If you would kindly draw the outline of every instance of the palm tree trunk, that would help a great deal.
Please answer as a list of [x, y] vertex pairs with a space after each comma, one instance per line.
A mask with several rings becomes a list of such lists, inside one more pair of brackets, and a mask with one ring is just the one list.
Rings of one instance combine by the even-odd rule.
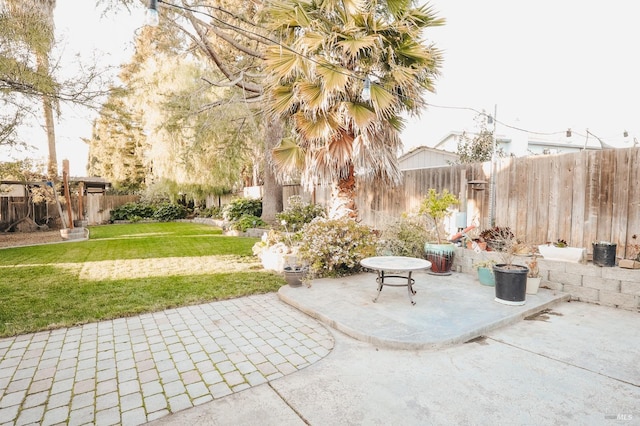
[[274, 223], [276, 219], [276, 213], [283, 211], [283, 202], [282, 185], [278, 183], [273, 167], [273, 162], [271, 153], [273, 149], [279, 142], [282, 139], [283, 131], [282, 123], [278, 120], [267, 120], [265, 122], [265, 136], [263, 180], [263, 201], [262, 220], [268, 223]]
[[355, 200], [356, 194], [356, 185], [353, 165], [350, 165], [348, 175], [345, 177], [341, 177], [337, 182], [332, 185], [330, 205], [329, 218], [332, 219], [347, 217], [355, 219], [358, 217], [358, 212]]

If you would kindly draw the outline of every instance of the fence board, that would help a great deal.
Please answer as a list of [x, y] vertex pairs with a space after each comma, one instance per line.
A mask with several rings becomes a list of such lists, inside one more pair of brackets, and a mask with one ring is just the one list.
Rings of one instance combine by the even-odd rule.
[[[629, 216], [629, 188], [631, 185], [620, 184], [624, 182], [629, 182], [630, 170], [630, 151], [626, 150], [614, 150], [614, 156], [616, 165], [613, 177], [613, 189], [611, 221], [611, 237], [608, 241], [614, 240], [618, 241], [622, 241], [626, 240], [627, 228], [627, 220]], [[624, 247], [619, 245], [616, 249], [617, 255], [624, 256]]]
[[[625, 240], [624, 238], [625, 243], [621, 244], [623, 240], [619, 240], [618, 245], [624, 245], [625, 250], [624, 257], [629, 258], [632, 254], [629, 245], [634, 244], [640, 244], [640, 149], [630, 150], [629, 170], [630, 168], [629, 178], [629, 182], [625, 185], [629, 187], [629, 197], [627, 217], [627, 232]], [[633, 235], [637, 235], [637, 239], [632, 239]]]
[[[597, 237], [598, 218], [599, 204], [600, 200], [598, 194], [600, 183], [600, 174], [601, 162], [597, 152], [587, 152], [587, 180], [585, 190], [585, 212], [584, 235], [581, 247], [586, 247], [585, 241], [595, 241]], [[576, 245], [577, 243], [572, 243]]]
[[558, 179], [559, 183], [558, 194], [558, 203], [557, 207], [558, 211], [558, 232], [562, 235], [566, 235], [568, 240], [571, 241], [572, 231], [571, 213], [572, 207], [573, 183], [572, 175], [574, 162], [573, 156], [558, 156]]
[[[615, 157], [615, 150], [608, 149], [603, 151], [601, 157], [600, 180], [600, 184], [598, 192], [599, 198], [597, 219], [598, 218], [597, 232], [595, 240], [611, 241], [612, 237], [611, 232], [611, 224], [614, 198], [613, 200], [614, 181], [613, 178], [616, 172]], [[591, 246], [590, 242], [586, 242], [588, 248]]]
[[573, 244], [579, 244], [581, 248], [584, 240], [585, 232], [585, 204], [586, 198], [585, 189], [587, 182], [587, 163], [588, 158], [586, 150], [576, 155], [567, 158], [573, 158], [574, 162], [572, 175], [573, 181], [571, 216], [571, 222], [572, 226], [571, 231], [570, 238]]

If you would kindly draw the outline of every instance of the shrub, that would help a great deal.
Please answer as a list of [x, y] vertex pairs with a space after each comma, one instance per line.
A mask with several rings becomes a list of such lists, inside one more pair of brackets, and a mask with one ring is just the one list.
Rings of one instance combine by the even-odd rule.
[[215, 206], [214, 206], [202, 209], [199, 210], [198, 216], [203, 217], [207, 217], [217, 219], [222, 219], [223, 215], [222, 214], [222, 209], [223, 208]]
[[383, 227], [377, 246], [377, 252], [381, 255], [408, 256], [410, 257], [425, 258], [425, 253], [424, 248], [425, 242], [432, 241], [434, 238], [433, 232], [429, 229], [424, 216], [410, 216], [405, 215], [394, 220]]
[[267, 225], [262, 219], [256, 216], [250, 215], [242, 215], [239, 219], [232, 222], [230, 226], [232, 230], [237, 230], [243, 232], [250, 228], [263, 227]]
[[242, 198], [238, 198], [223, 207], [223, 215], [225, 220], [233, 221], [241, 218], [242, 216], [247, 215], [259, 217], [262, 215], [262, 202], [260, 199]]
[[182, 205], [166, 203], [159, 206], [153, 216], [154, 219], [165, 222], [180, 219], [184, 219], [187, 215], [187, 209]]
[[143, 203], [128, 203], [111, 210], [110, 215], [110, 221], [123, 220], [139, 220], [142, 218], [152, 218], [155, 212], [155, 208], [149, 204]]
[[479, 235], [481, 240], [486, 242], [489, 249], [496, 251], [502, 251], [506, 239], [511, 239], [515, 238], [514, 234], [509, 227], [505, 227], [495, 226], [495, 227], [482, 230]]
[[279, 223], [291, 230], [301, 229], [306, 224], [310, 222], [317, 217], [326, 217], [326, 212], [323, 206], [316, 204], [308, 203], [304, 202], [300, 196], [296, 195], [288, 198], [288, 207], [281, 212], [276, 214], [275, 216]]
[[352, 219], [348, 218], [334, 219], [327, 219], [318, 217], [302, 228], [299, 252], [300, 256], [309, 266], [311, 274], [316, 277], [322, 277], [329, 276], [334, 277], [348, 275], [361, 271], [361, 267], [359, 263], [363, 258], [375, 255], [377, 237], [372, 228], [357, 223]]

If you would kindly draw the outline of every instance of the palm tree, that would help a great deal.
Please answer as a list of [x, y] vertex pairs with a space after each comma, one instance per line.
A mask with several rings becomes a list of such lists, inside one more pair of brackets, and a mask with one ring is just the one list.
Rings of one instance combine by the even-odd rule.
[[298, 168], [303, 185], [309, 189], [317, 185], [331, 185], [330, 217], [357, 216], [355, 201], [356, 179], [379, 179], [382, 183], [397, 185], [402, 177], [397, 164], [397, 155], [402, 144], [399, 135], [404, 125], [403, 114], [418, 114], [425, 105], [424, 93], [434, 90], [434, 80], [439, 75], [441, 52], [421, 38], [424, 29], [445, 24], [427, 5], [415, 7], [412, 0], [283, 0], [272, 3], [267, 24], [279, 37], [279, 44], [269, 47], [266, 54], [266, 69], [270, 77], [266, 86], [271, 113], [290, 122], [293, 129], [293, 139], [284, 141], [274, 152], [274, 158], [280, 163], [283, 174]]

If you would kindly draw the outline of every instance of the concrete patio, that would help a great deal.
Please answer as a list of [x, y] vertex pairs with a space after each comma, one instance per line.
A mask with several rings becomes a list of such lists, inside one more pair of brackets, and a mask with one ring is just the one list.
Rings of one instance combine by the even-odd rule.
[[315, 279], [311, 287], [282, 287], [278, 293], [281, 299], [292, 306], [351, 337], [383, 347], [399, 349], [435, 349], [466, 342], [498, 328], [515, 323], [569, 299], [569, 294], [542, 288], [536, 295], [527, 295], [525, 304], [521, 306], [510, 306], [495, 302], [495, 287], [481, 285], [475, 276], [455, 272], [448, 276], [436, 276], [420, 271], [414, 273], [416, 294], [412, 297], [417, 304], [411, 305], [405, 287], [384, 287], [377, 302], [372, 302], [376, 294], [376, 273], [366, 273], [340, 278]]

